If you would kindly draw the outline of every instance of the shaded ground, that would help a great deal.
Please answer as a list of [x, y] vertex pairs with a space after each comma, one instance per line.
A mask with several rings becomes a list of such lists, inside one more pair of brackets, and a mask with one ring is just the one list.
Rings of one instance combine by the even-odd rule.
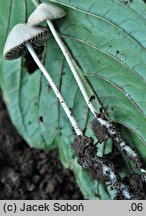
[[1, 93], [0, 95], [0, 199], [47, 199], [61, 199], [59, 200], [68, 199], [83, 199], [83, 197], [77, 186], [72, 172], [63, 168], [58, 159], [58, 153], [55, 151], [50, 151], [46, 152], [36, 149], [31, 149], [22, 139], [12, 125], [7, 112], [4, 104], [2, 100]]

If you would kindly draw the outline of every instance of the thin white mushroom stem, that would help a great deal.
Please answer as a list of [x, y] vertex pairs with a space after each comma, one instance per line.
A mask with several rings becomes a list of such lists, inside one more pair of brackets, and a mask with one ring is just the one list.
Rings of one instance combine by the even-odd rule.
[[62, 52], [64, 55], [71, 70], [76, 80], [79, 87], [86, 102], [88, 107], [95, 117], [96, 117], [96, 112], [97, 114], [96, 110], [90, 101], [90, 99], [85, 89], [85, 87], [84, 87], [79, 75], [78, 74], [78, 73], [73, 63], [71, 54], [70, 52], [59, 35], [56, 30], [54, 26], [52, 21], [48, 19], [47, 22], [48, 25], [57, 43], [62, 51]]
[[31, 55], [38, 66], [48, 81], [53, 90], [56, 95], [58, 99], [70, 121], [72, 126], [74, 129], [77, 135], [83, 136], [83, 134], [76, 121], [71, 111], [67, 105], [65, 101], [57, 87], [49, 74], [40, 60], [37, 55], [32, 46], [30, 42], [26, 42], [26, 46]]

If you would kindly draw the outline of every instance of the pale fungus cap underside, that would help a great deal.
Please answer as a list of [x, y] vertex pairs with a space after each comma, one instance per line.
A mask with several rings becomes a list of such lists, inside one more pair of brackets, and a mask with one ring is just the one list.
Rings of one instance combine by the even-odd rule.
[[66, 14], [66, 12], [61, 8], [57, 6], [49, 4], [47, 4], [43, 3], [39, 5], [36, 9], [30, 16], [27, 23], [28, 23], [28, 24], [33, 26], [38, 24], [49, 19], [51, 20], [58, 19], [65, 16]]
[[48, 38], [49, 31], [48, 30], [48, 29], [40, 27], [33, 27], [26, 24], [17, 24], [11, 31], [9, 34], [5, 43], [3, 54], [3, 57], [6, 59], [10, 60], [15, 59], [21, 56], [25, 50], [25, 44], [26, 42], [30, 42], [35, 46], [40, 46], [44, 43], [45, 43]]

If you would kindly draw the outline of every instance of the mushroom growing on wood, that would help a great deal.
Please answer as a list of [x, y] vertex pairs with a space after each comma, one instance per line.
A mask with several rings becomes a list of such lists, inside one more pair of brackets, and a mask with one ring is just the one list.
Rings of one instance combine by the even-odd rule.
[[32, 57], [44, 75], [48, 81], [53, 90], [61, 104], [69, 119], [77, 135], [81, 135], [82, 137], [82, 132], [79, 127], [74, 117], [71, 112], [69, 107], [67, 105], [58, 89], [48, 72], [38, 57], [32, 45], [33, 43], [36, 47], [37, 46], [41, 44], [45, 41], [46, 41], [48, 34], [48, 30], [45, 28], [37, 27], [33, 27], [26, 24], [18, 24], [13, 28], [9, 34], [5, 44], [3, 55], [5, 59], [11, 60], [17, 58], [21, 56], [25, 50], [26, 46]]

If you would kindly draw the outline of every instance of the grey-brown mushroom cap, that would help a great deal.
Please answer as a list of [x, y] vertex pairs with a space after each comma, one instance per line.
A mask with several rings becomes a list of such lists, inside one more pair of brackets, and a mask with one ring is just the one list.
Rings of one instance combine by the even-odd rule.
[[49, 19], [52, 20], [61, 18], [65, 16], [66, 14], [66, 12], [61, 8], [57, 6], [51, 4], [47, 4], [43, 3], [39, 5], [36, 9], [30, 16], [27, 23], [30, 25], [34, 26], [40, 23]]
[[15, 59], [21, 56], [25, 50], [26, 44], [24, 43], [29, 42], [36, 46], [41, 46], [48, 38], [49, 32], [47, 28], [38, 27], [34, 27], [30, 26], [27, 24], [16, 24], [9, 34], [5, 43], [3, 54], [3, 57], [6, 59], [10, 60]]

